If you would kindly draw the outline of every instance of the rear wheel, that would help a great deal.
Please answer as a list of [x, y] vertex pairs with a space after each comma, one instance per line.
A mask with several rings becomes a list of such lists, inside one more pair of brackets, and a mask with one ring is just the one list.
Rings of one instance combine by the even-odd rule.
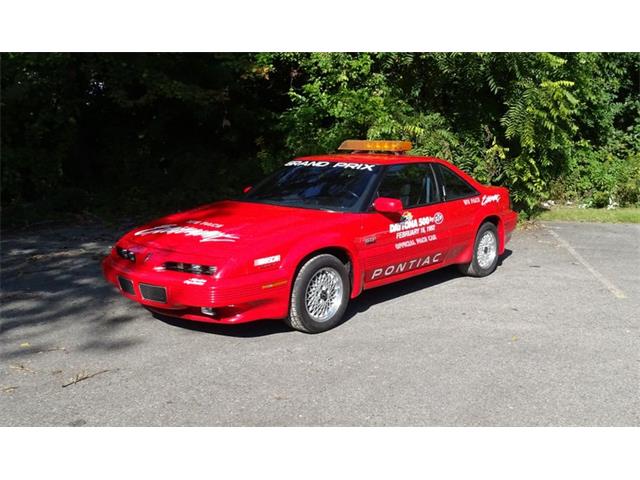
[[477, 233], [474, 245], [472, 261], [467, 264], [462, 264], [458, 266], [459, 270], [464, 274], [476, 277], [483, 277], [489, 275], [496, 269], [498, 261], [498, 236], [496, 226], [490, 222], [486, 222], [480, 228]]
[[337, 258], [328, 254], [322, 254], [314, 257], [305, 262], [297, 274], [292, 290], [291, 299], [290, 314], [286, 321], [294, 329], [309, 333], [319, 333], [330, 329], [339, 323], [346, 309], [350, 295], [350, 285], [348, 268]]

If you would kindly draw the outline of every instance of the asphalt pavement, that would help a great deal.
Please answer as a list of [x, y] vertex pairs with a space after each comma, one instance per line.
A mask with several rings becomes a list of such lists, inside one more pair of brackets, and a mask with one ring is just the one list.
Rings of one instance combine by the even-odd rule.
[[301, 334], [274, 320], [235, 326], [219, 326], [156, 318], [140, 306], [118, 295], [102, 278], [98, 260], [122, 232], [101, 227], [44, 228], [2, 235], [1, 245], [0, 364], [0, 426], [590, 426], [640, 426], [640, 225], [554, 223], [517, 231], [496, 272], [483, 280], [460, 276], [453, 267], [366, 292], [351, 304], [345, 322], [334, 330], [316, 335]]

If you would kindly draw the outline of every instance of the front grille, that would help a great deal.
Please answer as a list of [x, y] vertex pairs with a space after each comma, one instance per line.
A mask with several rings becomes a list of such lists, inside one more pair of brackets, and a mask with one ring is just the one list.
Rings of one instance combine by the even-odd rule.
[[139, 284], [139, 288], [143, 299], [148, 300], [164, 303], [167, 301], [166, 289], [163, 287], [156, 286], [144, 284]]
[[118, 277], [118, 280], [120, 287], [123, 291], [132, 295], [135, 295], [134, 287], [132, 281], [122, 277]]

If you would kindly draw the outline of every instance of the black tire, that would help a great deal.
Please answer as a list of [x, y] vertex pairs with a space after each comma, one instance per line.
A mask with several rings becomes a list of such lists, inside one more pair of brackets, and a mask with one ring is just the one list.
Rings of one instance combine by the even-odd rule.
[[[299, 270], [294, 282], [291, 295], [290, 313], [285, 322], [294, 329], [307, 333], [318, 333], [326, 331], [337, 325], [341, 320], [346, 310], [350, 296], [351, 284], [349, 277], [349, 269], [344, 263], [334, 256], [329, 254], [320, 254], [306, 261]], [[326, 314], [328, 318], [322, 318], [311, 313], [307, 304], [312, 302], [307, 300], [307, 292], [309, 288], [311, 293], [315, 287], [309, 285], [315, 278], [316, 284], [320, 283], [323, 275], [330, 281], [334, 281], [336, 290], [331, 290], [329, 294], [334, 298], [335, 302], [327, 301], [327, 297], [312, 305], [320, 305], [320, 309], [328, 305]], [[341, 288], [337, 290], [339, 283]]]
[[[479, 229], [476, 235], [473, 248], [473, 255], [471, 263], [457, 265], [460, 271], [460, 272], [466, 275], [477, 277], [484, 277], [490, 274], [496, 269], [499, 258], [498, 252], [499, 248], [499, 240], [496, 226], [490, 222], [485, 222]], [[490, 264], [483, 265], [479, 262], [478, 253], [480, 243], [485, 236], [492, 234], [495, 247], [495, 254]], [[487, 247], [485, 247], [485, 255], [487, 252]]]

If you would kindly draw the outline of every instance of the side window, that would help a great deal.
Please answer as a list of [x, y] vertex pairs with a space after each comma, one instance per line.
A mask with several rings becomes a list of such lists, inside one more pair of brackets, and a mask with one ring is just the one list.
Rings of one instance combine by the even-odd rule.
[[396, 198], [401, 200], [404, 208], [410, 208], [422, 205], [427, 205], [439, 201], [439, 197], [432, 169], [429, 163], [415, 163], [413, 164], [402, 164], [390, 166], [386, 171], [378, 189], [378, 197], [385, 197]]
[[453, 200], [473, 196], [479, 193], [465, 181], [448, 168], [439, 164], [433, 165], [440, 172], [441, 186], [441, 194], [445, 201]]

